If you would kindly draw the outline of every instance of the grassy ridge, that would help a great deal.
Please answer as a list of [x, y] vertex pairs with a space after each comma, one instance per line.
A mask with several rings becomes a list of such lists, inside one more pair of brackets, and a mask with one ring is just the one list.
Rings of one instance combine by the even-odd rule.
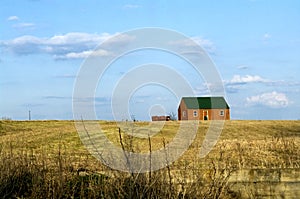
[[[200, 147], [210, 124], [209, 122], [201, 122], [196, 138], [189, 148], [180, 159], [170, 166], [155, 172], [144, 174], [129, 174], [115, 171], [108, 168], [91, 156], [82, 144], [72, 121], [0, 121], [0, 168], [1, 172], [0, 185], [0, 195], [9, 198], [13, 197], [42, 198], [136, 198], [176, 198], [180, 197], [191, 198], [226, 198], [239, 197], [239, 193], [231, 190], [227, 180], [233, 171], [251, 168], [300, 168], [300, 121], [226, 121], [221, 135], [215, 148], [202, 160], [198, 156]], [[167, 122], [159, 132], [151, 138], [152, 151], [163, 147], [163, 141], [170, 142], [175, 135], [179, 126], [179, 122]], [[135, 138], [122, 131], [124, 145], [130, 150], [141, 152], [147, 152], [149, 143], [147, 139]], [[98, 121], [102, 129], [110, 140], [117, 146], [121, 147], [118, 132], [118, 127], [114, 122]], [[137, 125], [151, 131], [148, 127], [149, 123], [140, 121]]]

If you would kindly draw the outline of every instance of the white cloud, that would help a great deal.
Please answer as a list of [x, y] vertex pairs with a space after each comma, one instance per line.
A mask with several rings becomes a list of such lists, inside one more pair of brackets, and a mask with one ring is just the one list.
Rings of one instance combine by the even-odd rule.
[[207, 95], [211, 92], [210, 91], [208, 87], [203, 84], [204, 85], [198, 86], [195, 88], [194, 88], [193, 92], [197, 95], [202, 95], [200, 96]]
[[299, 87], [300, 83], [300, 82], [294, 81], [290, 81], [280, 80], [278, 81], [270, 81], [266, 84], [269, 86], [280, 86], [295, 87]]
[[192, 37], [191, 39], [193, 40], [202, 47], [209, 51], [209, 52], [213, 52], [215, 51], [215, 47], [213, 42], [207, 39], [204, 39], [200, 37]]
[[33, 23], [19, 23], [12, 26], [15, 28], [34, 28], [35, 26], [35, 24]]
[[[92, 53], [98, 56], [108, 56], [109, 52], [105, 50], [99, 50], [93, 53], [94, 48], [107, 39], [116, 36], [107, 33], [99, 34], [93, 34], [76, 32], [72, 32], [62, 35], [56, 35], [52, 37], [48, 38], [42, 38], [29, 35], [22, 36], [11, 40], [4, 41], [0, 41], [0, 46], [6, 50], [18, 55], [31, 54], [43, 53], [52, 55], [56, 59], [64, 59], [81, 58], [85, 58]], [[117, 45], [121, 45], [131, 39], [125, 36], [116, 37], [110, 44], [109, 48], [116, 48]]]
[[35, 37], [27, 35], [26, 35], [7, 41], [0, 41], [0, 47], [5, 48], [3, 49], [8, 50], [16, 54], [25, 54], [36, 53], [41, 50], [39, 50], [39, 46], [42, 42], [42, 39]]
[[92, 50], [80, 52], [78, 53], [73, 52], [65, 54], [65, 55], [56, 56], [53, 58], [58, 59], [71, 59], [86, 58], [90, 56], [100, 57], [109, 56], [110, 56], [114, 53], [105, 50], [99, 49], [100, 50], [92, 51]]
[[[102, 49], [92, 54], [96, 56], [110, 56], [114, 54], [118, 51], [120, 46], [125, 46], [132, 42], [136, 39], [135, 37], [130, 35], [122, 34], [117, 33], [113, 34], [104, 33], [100, 34], [94, 34], [79, 32], [70, 32], [70, 33], [59, 35], [55, 35], [51, 37], [47, 37], [43, 38], [30, 35], [26, 35], [12, 39], [13, 40], [0, 41], [0, 47], [17, 55], [22, 55], [35, 54], [42, 53], [52, 55], [54, 59], [70, 59], [85, 58], [91, 55], [94, 50], [99, 44], [104, 43], [101, 47]], [[192, 53], [195, 46], [195, 42], [203, 47], [207, 50], [211, 52], [213, 51], [213, 44], [211, 41], [197, 37], [194, 37], [193, 40], [175, 41], [172, 44], [183, 50], [184, 52], [188, 52]], [[26, 24], [29, 26], [31, 24]]]
[[[174, 45], [177, 46], [186, 52], [186, 49], [188, 49], [188, 53], [194, 52], [193, 49], [194, 46], [195, 48], [198, 44], [200, 46], [208, 52], [210, 53], [214, 53], [216, 49], [213, 42], [207, 39], [204, 39], [200, 37], [192, 37], [189, 39], [179, 40], [170, 42], [170, 45]], [[198, 53], [200, 52], [196, 52], [194, 53]]]
[[122, 46], [126, 45], [131, 42], [135, 40], [136, 39], [135, 36], [125, 34], [121, 34], [117, 33], [115, 34], [110, 36], [110, 39], [105, 42], [102, 46], [107, 49], [113, 49], [117, 46]]
[[19, 20], [19, 17], [17, 16], [10, 16], [6, 19], [9, 21], [14, 21]]
[[262, 83], [269, 82], [269, 80], [263, 78], [257, 75], [248, 75], [242, 76], [238, 75], [234, 75], [232, 79], [231, 80], [226, 82], [226, 81], [224, 82], [230, 85], [239, 84], [256, 83]]
[[[261, 76], [257, 75], [247, 75], [243, 76], [239, 75], [234, 75], [232, 79], [230, 80], [225, 80], [223, 81], [227, 92], [234, 93], [238, 92], [244, 85], [252, 83], [259, 83], [265, 85], [263, 86], [278, 87], [284, 87], [282, 86], [289, 87], [296, 87], [300, 85], [300, 82], [293, 81], [279, 80], [273, 80], [262, 78]], [[294, 88], [293, 91], [295, 90]]]
[[[58, 60], [69, 59], [78, 59], [86, 58], [90, 55], [99, 56], [111, 56], [117, 53], [120, 46], [126, 46], [131, 42], [135, 40], [135, 37], [129, 35], [116, 33], [114, 34], [103, 33], [101, 34], [93, 34], [81, 32], [71, 32], [66, 34], [56, 35], [49, 37], [38, 37], [30, 35], [26, 35], [9, 40], [0, 41], [0, 47], [6, 52], [11, 52], [17, 55], [42, 54], [47, 54], [51, 55], [54, 59]], [[193, 40], [179, 41], [174, 41], [174, 45], [176, 44], [178, 48], [185, 50], [191, 50], [187, 52], [192, 52], [195, 45], [195, 42], [210, 51], [213, 51], [213, 44], [211, 41], [198, 37], [194, 37]], [[35, 24], [28, 23], [26, 24], [17, 25], [20, 27], [33, 27]], [[94, 49], [103, 42], [102, 48], [94, 52]]]
[[96, 45], [111, 37], [113, 35], [107, 34], [109, 33], [104, 33], [100, 35], [98, 34], [93, 34], [77, 32], [73, 32], [63, 35], [56, 35], [48, 39], [45, 39], [45, 43], [51, 45], [68, 45], [81, 44], [85, 43], [88, 45]]
[[212, 83], [209, 83], [205, 82], [193, 88], [193, 90], [194, 94], [203, 96], [220, 95], [218, 94], [222, 95], [225, 91], [224, 85], [221, 83], [216, 82]]
[[18, 37], [14, 39], [7, 42], [3, 42], [4, 44], [13, 46], [16, 45], [21, 45], [31, 43], [35, 43], [37, 44], [42, 43], [42, 39], [32, 36], [28, 35], [23, 35], [25, 36]]
[[284, 93], [279, 93], [275, 91], [268, 93], [262, 93], [264, 94], [249, 97], [248, 96], [246, 100], [248, 105], [263, 105], [272, 108], [280, 108], [287, 107], [289, 104], [290, 103], [288, 98], [287, 97]]

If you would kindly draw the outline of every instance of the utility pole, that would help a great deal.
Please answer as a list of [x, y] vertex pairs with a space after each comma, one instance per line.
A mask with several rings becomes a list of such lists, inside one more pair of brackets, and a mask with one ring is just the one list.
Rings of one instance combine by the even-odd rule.
[[29, 118], [28, 118], [30, 122], [31, 118], [31, 111], [29, 109], [29, 116], [28, 114]]

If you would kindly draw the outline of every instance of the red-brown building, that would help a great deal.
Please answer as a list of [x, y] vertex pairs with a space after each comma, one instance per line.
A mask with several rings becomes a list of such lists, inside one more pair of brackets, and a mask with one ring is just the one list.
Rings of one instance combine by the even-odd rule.
[[179, 105], [178, 112], [178, 120], [230, 120], [230, 108], [227, 103], [224, 97], [183, 97]]
[[170, 116], [152, 116], [152, 121], [169, 121], [170, 120]]

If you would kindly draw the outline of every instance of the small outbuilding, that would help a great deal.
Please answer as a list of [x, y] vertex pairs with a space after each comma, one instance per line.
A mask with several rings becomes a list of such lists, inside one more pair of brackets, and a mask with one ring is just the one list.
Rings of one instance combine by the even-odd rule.
[[168, 115], [166, 116], [152, 116], [152, 121], [170, 121], [170, 116]]
[[179, 105], [178, 110], [178, 120], [230, 120], [230, 108], [224, 97], [183, 97]]

